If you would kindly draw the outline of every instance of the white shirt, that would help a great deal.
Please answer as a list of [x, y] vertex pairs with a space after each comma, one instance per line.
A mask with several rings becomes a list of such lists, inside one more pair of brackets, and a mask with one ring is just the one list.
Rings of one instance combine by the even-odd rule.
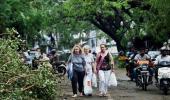
[[146, 60], [151, 58], [146, 54], [143, 55], [145, 56], [141, 56], [140, 54], [137, 54], [134, 59], [137, 60]]
[[84, 56], [86, 64], [86, 69], [87, 73], [90, 72], [92, 72], [92, 63], [94, 63], [94, 58], [92, 54], [90, 53], [86, 55], [86, 53]]
[[160, 56], [157, 56], [156, 60], [154, 62], [155, 65], [159, 64], [160, 62], [165, 61], [170, 62], [170, 56], [168, 55], [167, 54], [164, 58], [162, 55], [158, 55]]

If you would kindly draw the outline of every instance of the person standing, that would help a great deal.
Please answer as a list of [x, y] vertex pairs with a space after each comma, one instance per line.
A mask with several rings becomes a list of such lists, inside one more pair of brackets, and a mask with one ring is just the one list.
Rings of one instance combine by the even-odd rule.
[[112, 71], [113, 73], [114, 69], [114, 64], [113, 60], [112, 55], [108, 52], [105, 44], [101, 44], [100, 47], [101, 51], [97, 54], [96, 62], [97, 70], [99, 78], [99, 92], [100, 92], [99, 96], [106, 96], [107, 94], [109, 79]]
[[80, 96], [83, 96], [83, 82], [85, 74], [85, 67], [86, 63], [84, 57], [84, 55], [83, 55], [81, 47], [79, 45], [75, 45], [73, 48], [72, 53], [69, 58], [68, 61], [68, 63], [72, 63], [73, 65], [73, 77], [71, 79], [73, 94], [72, 98], [73, 97], [77, 97], [77, 83], [78, 85], [78, 89], [80, 93]]

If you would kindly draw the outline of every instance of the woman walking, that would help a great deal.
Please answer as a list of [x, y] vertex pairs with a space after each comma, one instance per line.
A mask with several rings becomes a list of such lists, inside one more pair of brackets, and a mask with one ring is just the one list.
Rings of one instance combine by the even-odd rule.
[[83, 81], [85, 73], [85, 65], [86, 63], [84, 57], [82, 53], [82, 50], [80, 46], [79, 45], [75, 45], [73, 48], [72, 53], [69, 58], [68, 63], [72, 63], [73, 65], [73, 75], [71, 79], [73, 94], [72, 98], [73, 97], [77, 97], [77, 83], [78, 85], [78, 89], [80, 93], [80, 96], [83, 96]]
[[103, 96], [107, 96], [108, 84], [111, 73], [112, 72], [114, 71], [114, 63], [112, 57], [112, 55], [108, 52], [105, 44], [101, 44], [100, 47], [101, 50], [97, 55], [96, 61], [97, 65], [97, 70], [99, 77], [99, 90], [100, 94], [98, 95]]
[[96, 66], [94, 65], [95, 63], [94, 64], [94, 59], [93, 55], [89, 52], [90, 50], [90, 48], [87, 44], [86, 47], [85, 45], [83, 49], [84, 51], [84, 56], [86, 63], [85, 71], [86, 75], [92, 79], [93, 72], [94, 73], [96, 73]]

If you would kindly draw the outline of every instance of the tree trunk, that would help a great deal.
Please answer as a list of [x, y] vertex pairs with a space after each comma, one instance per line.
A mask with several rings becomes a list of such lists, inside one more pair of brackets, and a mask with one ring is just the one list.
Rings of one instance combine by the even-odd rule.
[[115, 25], [114, 27], [112, 23], [112, 25], [108, 24], [108, 22], [103, 22], [103, 20], [100, 20], [103, 18], [101, 18], [94, 20], [90, 20], [90, 22], [100, 29], [114, 40], [116, 43], [118, 51], [120, 51], [126, 49], [122, 47], [124, 46], [121, 45], [121, 39], [117, 37], [119, 36], [116, 36], [116, 32], [118, 28], [117, 29]]

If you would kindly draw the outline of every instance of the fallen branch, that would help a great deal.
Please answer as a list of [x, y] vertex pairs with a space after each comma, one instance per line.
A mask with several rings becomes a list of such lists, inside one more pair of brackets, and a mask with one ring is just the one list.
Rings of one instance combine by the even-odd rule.
[[9, 71], [6, 71], [0, 70], [0, 72], [5, 73], [13, 74], [14, 75], [18, 75]]
[[28, 74], [30, 75], [22, 74], [24, 75], [15, 76], [9, 79], [6, 83], [6, 84], [10, 84], [13, 83], [20, 78], [23, 78], [28, 77], [33, 75], [35, 74]]
[[11, 93], [13, 91], [11, 91], [7, 89], [2, 89], [1, 91], [0, 89], [0, 93], [7, 92]]
[[0, 83], [0, 85], [10, 85], [5, 83], [4, 83]]
[[21, 90], [22, 92], [27, 90], [33, 87], [34, 87], [34, 85], [30, 85], [30, 86], [25, 87]]

